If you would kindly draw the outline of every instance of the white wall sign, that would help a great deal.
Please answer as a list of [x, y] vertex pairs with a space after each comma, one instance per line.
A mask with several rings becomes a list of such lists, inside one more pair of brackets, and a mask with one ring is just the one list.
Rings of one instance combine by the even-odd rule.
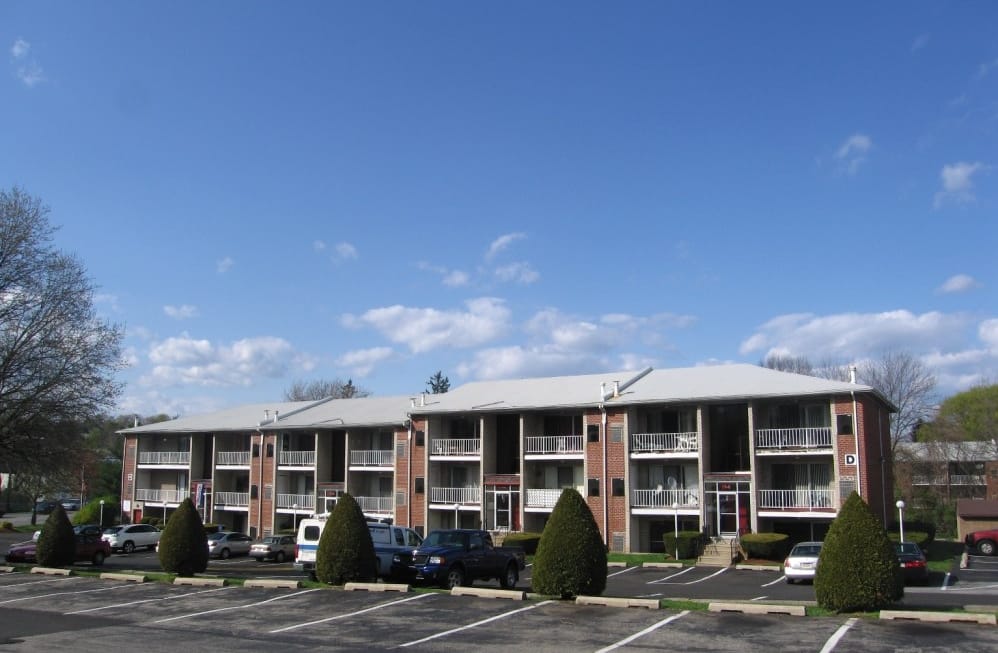
[[856, 455], [854, 454], [846, 454], [845, 457], [845, 464], [848, 465], [856, 465]]

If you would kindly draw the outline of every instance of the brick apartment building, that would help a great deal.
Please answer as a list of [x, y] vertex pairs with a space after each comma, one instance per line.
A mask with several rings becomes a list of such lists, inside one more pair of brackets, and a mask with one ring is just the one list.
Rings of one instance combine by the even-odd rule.
[[457, 526], [503, 531], [541, 531], [563, 488], [575, 487], [586, 499], [611, 551], [662, 551], [662, 535], [678, 526], [728, 538], [747, 531], [789, 533], [795, 540], [822, 536], [847, 496], [855, 489], [885, 522], [894, 514], [889, 416], [894, 406], [871, 387], [775, 371], [752, 365], [717, 366], [469, 383], [444, 394], [255, 405], [125, 429], [122, 509], [133, 521], [145, 516], [168, 516], [187, 495], [196, 501], [204, 519], [256, 537], [291, 527], [304, 516], [329, 511], [339, 495], [348, 491], [367, 513], [424, 531]]

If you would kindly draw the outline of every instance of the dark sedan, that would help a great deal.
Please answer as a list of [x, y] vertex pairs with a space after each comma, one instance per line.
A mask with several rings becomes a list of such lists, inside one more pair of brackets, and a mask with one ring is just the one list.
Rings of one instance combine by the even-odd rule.
[[895, 547], [898, 559], [903, 572], [905, 583], [914, 583], [925, 584], [928, 580], [928, 569], [926, 557], [917, 544], [913, 542], [903, 542], [901, 543], [895, 543]]

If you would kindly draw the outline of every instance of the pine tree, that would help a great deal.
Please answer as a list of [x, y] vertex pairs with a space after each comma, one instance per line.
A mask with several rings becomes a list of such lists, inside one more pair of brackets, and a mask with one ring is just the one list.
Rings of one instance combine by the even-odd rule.
[[182, 576], [191, 576], [205, 571], [208, 563], [207, 535], [204, 530], [201, 518], [191, 499], [187, 497], [170, 517], [159, 541], [159, 561], [164, 571]]
[[36, 559], [39, 565], [45, 567], [58, 567], [70, 565], [75, 561], [76, 547], [76, 535], [62, 505], [57, 505], [42, 527], [36, 548]]
[[564, 489], [543, 531], [534, 560], [532, 580], [533, 591], [542, 594], [558, 596], [566, 598], [579, 595], [599, 595], [605, 590], [607, 575], [607, 556], [606, 549], [592, 513], [582, 496], [573, 488]]
[[351, 581], [375, 581], [377, 560], [372, 539], [363, 512], [354, 498], [348, 494], [343, 494], [338, 500], [323, 530], [316, 555], [316, 577], [321, 582], [334, 585], [341, 585]]

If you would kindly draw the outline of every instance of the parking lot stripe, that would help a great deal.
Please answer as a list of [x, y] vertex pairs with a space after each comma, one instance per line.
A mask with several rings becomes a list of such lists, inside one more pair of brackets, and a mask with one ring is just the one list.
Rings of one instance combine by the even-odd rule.
[[835, 647], [839, 641], [846, 633], [858, 620], [858, 618], [849, 618], [827, 641], [819, 653], [830, 653]]
[[229, 586], [225, 587], [186, 593], [172, 596], [140, 600], [87, 609], [64, 613], [70, 615], [80, 614], [136, 605], [153, 602], [163, 601], [200, 594], [234, 589], [237, 586]]
[[649, 581], [647, 584], [661, 583], [690, 572], [697, 568], [692, 566], [684, 569], [684, 570], [657, 580]]
[[611, 577], [625, 573], [626, 573], [635, 569], [637, 569], [640, 567], [634, 566], [632, 567], [628, 567], [623, 570], [612, 573], [607, 576], [608, 578]]
[[785, 576], [781, 576], [775, 580], [768, 583], [763, 584], [761, 587], [768, 587], [775, 584], [782, 582], [785, 580]]
[[729, 569], [725, 567], [716, 572], [705, 577], [694, 581], [690, 581], [684, 584], [690, 585], [688, 584], [694, 584], [708, 580], [723, 573]]
[[274, 597], [266, 600], [247, 604], [214, 609], [200, 612], [161, 619], [151, 623], [163, 623], [188, 618], [226, 611], [254, 607], [281, 600], [298, 596], [304, 594], [319, 591], [320, 587], [315, 589], [309, 589], [291, 594]]
[[56, 596], [112, 591], [118, 589], [141, 587], [137, 585], [118, 585], [113, 587], [86, 590], [59, 592], [33, 596], [11, 599], [0, 601], [0, 604], [4, 604], [21, 601], [45, 598]]
[[294, 625], [269, 631], [270, 634], [284, 632], [296, 629], [350, 617], [414, 600], [437, 595], [428, 593], [426, 594], [420, 594], [402, 599], [376, 605], [371, 607], [356, 611], [322, 619]]
[[548, 600], [537, 604], [498, 615], [470, 624], [438, 633], [421, 639], [412, 641], [399, 645], [399, 648], [407, 647], [444, 637], [454, 633], [463, 631], [520, 613], [534, 609], [553, 602], [554, 601]]
[[645, 629], [598, 651], [595, 653], [607, 653], [627, 644], [639, 638], [688, 614], [690, 611], [683, 611], [675, 615], [668, 617]]
[[2, 585], [3, 588], [46, 583], [52, 583], [69, 581], [74, 580], [81, 580], [83, 577], [63, 577], [51, 579], [8, 584]]

